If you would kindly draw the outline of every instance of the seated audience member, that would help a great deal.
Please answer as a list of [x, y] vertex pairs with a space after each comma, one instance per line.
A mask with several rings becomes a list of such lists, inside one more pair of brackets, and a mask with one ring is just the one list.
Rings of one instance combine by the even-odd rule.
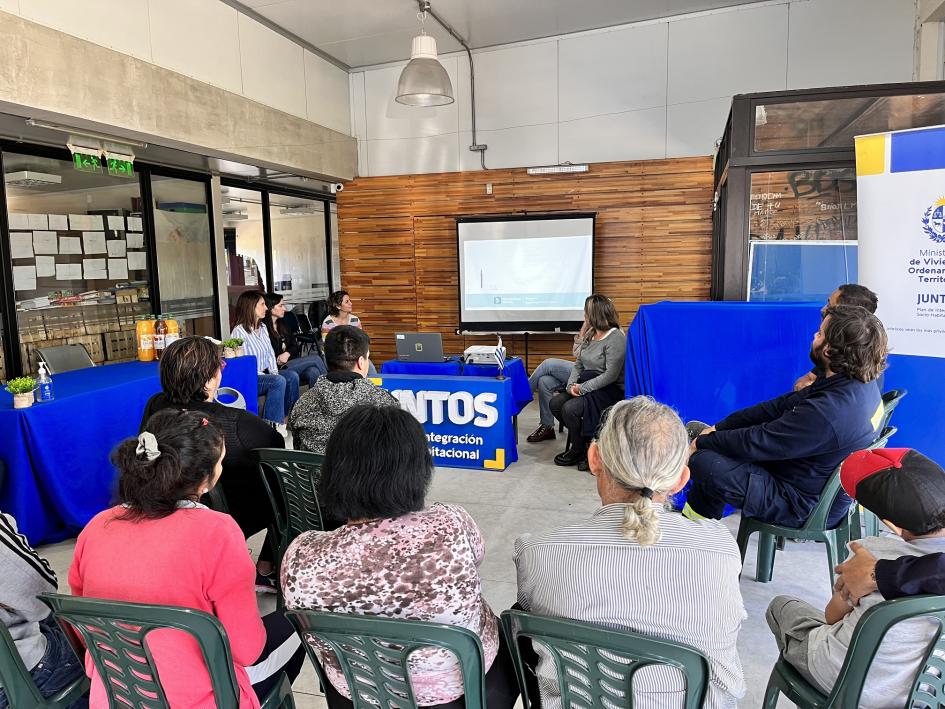
[[242, 339], [245, 353], [256, 356], [259, 393], [266, 396], [262, 417], [276, 424], [283, 424], [299, 396], [299, 374], [287, 369], [280, 370], [267, 330], [263, 325], [267, 311], [265, 298], [260, 291], [246, 291], [239, 296], [236, 306], [236, 323], [229, 337]]
[[[591, 444], [587, 455], [603, 507], [586, 521], [537, 535], [523, 535], [515, 543], [519, 606], [532, 613], [573, 619], [627, 630], [695, 647], [708, 657], [711, 674], [704, 707], [734, 707], [746, 690], [736, 644], [745, 612], [739, 588], [740, 556], [733, 537], [718, 521], [692, 521], [667, 509], [666, 499], [683, 488], [690, 477], [686, 466], [688, 441], [685, 429], [676, 412], [648, 397], [640, 396], [614, 404], [605, 416], [597, 441]], [[676, 669], [643, 668], [634, 679], [634, 697], [638, 705], [680, 706], [685, 682]], [[538, 680], [543, 708], [554, 709], [561, 704], [553, 662], [538, 645]]]
[[[483, 598], [478, 570], [484, 554], [484, 539], [468, 512], [457, 506], [436, 503], [426, 508], [425, 497], [432, 477], [433, 465], [423, 427], [411, 414], [398, 408], [357, 406], [342, 418], [330, 436], [320, 484], [323, 503], [333, 516], [347, 520], [347, 525], [331, 532], [304, 532], [290, 545], [283, 560], [281, 576], [286, 608], [373, 615], [456, 625], [475, 631], [482, 641], [486, 674], [486, 702], [490, 709], [512, 709], [519, 694], [509, 652], [504, 646], [496, 617]], [[464, 707], [461, 671], [456, 658], [444, 650], [420, 649], [410, 659], [410, 679], [419, 706]], [[318, 651], [330, 683], [324, 688], [330, 709], [351, 708], [351, 691], [333, 654], [323, 647]]]
[[[0, 617], [11, 635], [21, 659], [43, 697], [50, 697], [83, 675], [83, 665], [73, 650], [69, 640], [53, 617], [48, 606], [37, 599], [37, 594], [58, 591], [57, 577], [47, 561], [31, 548], [24, 536], [18, 532], [15, 520], [9, 515], [0, 513], [0, 572], [4, 579], [0, 588]], [[0, 686], [0, 709], [5, 709], [10, 705], [4, 691]], [[85, 706], [85, 700], [78, 700], [72, 707]]]
[[[269, 528], [273, 521], [270, 505], [265, 503], [267, 494], [258, 469], [249, 453], [256, 448], [284, 448], [285, 440], [270, 424], [248, 411], [225, 406], [215, 401], [226, 360], [220, 360], [218, 347], [206, 338], [184, 337], [168, 346], [160, 362], [161, 392], [152, 396], [146, 405], [139, 429], [142, 433], [154, 413], [167, 409], [200, 411], [224, 434], [226, 446], [221, 483], [229, 511], [247, 538]], [[274, 593], [276, 580], [273, 571], [274, 552], [268, 537], [257, 562], [257, 589]]]
[[568, 449], [555, 457], [555, 464], [563, 466], [577, 465], [586, 470], [587, 441], [595, 435], [603, 411], [624, 397], [624, 367], [626, 351], [626, 338], [619, 326], [619, 318], [611, 300], [603, 295], [595, 294], [586, 299], [584, 311], [587, 328], [564, 392], [555, 394], [550, 403], [550, 409], [556, 419], [561, 420], [568, 429]]
[[326, 372], [326, 365], [318, 354], [302, 356], [302, 347], [295, 337], [295, 333], [291, 332], [285, 325], [284, 319], [286, 310], [282, 295], [274, 293], [266, 293], [265, 298], [267, 309], [266, 315], [263, 321], [266, 327], [279, 369], [293, 371], [311, 387], [315, 384], [318, 378]]
[[[155, 414], [139, 437], [124, 440], [111, 455], [119, 474], [117, 506], [97, 514], [79, 535], [69, 576], [72, 593], [78, 596], [187, 607], [214, 614], [224, 626], [232, 653], [241, 709], [253, 709], [276, 684], [283, 670], [294, 680], [305, 656], [299, 639], [284, 616], [276, 612], [260, 618], [253, 584], [256, 572], [241, 530], [231, 516], [210, 510], [197, 501], [220, 479], [225, 451], [224, 435], [199, 412], [166, 410]], [[196, 642], [180, 633], [171, 632], [150, 636], [149, 642], [170, 707], [214, 707], [210, 677]], [[86, 657], [86, 671], [92, 679], [90, 707], [108, 707], [103, 684], [90, 658]]]
[[[878, 297], [874, 292], [864, 286], [857, 284], [845, 284], [840, 286], [830, 295], [826, 304], [821, 311], [822, 317], [826, 315], [827, 309], [839, 305], [861, 306], [871, 313], [876, 313], [878, 305]], [[824, 375], [822, 368], [815, 362], [812, 370], [796, 380], [793, 390], [797, 391], [813, 384], [816, 379]]]
[[[550, 402], [555, 393], [564, 389], [568, 381], [574, 362], [556, 358], [549, 358], [542, 361], [529, 378], [529, 382], [532, 392], [538, 394], [540, 426], [527, 437], [528, 442], [535, 443], [556, 438], [555, 429], [555, 420], [550, 408]], [[572, 347], [572, 354], [576, 359], [579, 355], [588, 326], [586, 319], [579, 332], [574, 337], [574, 343]]]
[[[911, 449], [880, 449], [855, 453], [842, 465], [840, 482], [847, 493], [886, 522], [895, 534], [862, 539], [860, 544], [878, 558], [894, 559], [903, 555], [917, 556], [945, 550], [945, 471], [926, 457]], [[866, 611], [885, 599], [876, 591], [862, 598], [857, 606], [850, 605], [839, 591], [835, 591], [824, 612], [797, 598], [778, 596], [768, 605], [767, 620], [783, 656], [806, 679], [826, 694], [832, 690], [844, 661], [854, 629]], [[938, 623], [925, 617], [900, 622], [888, 631], [872, 663], [858, 706], [862, 709], [876, 709], [905, 706], [917, 672], [932, 638], [937, 637]]]
[[[733, 413], [713, 427], [705, 428], [692, 443], [690, 462], [693, 483], [684, 510], [686, 516], [720, 518], [727, 503], [741, 509], [743, 514], [763, 521], [793, 527], [801, 527], [817, 503], [829, 476], [850, 453], [867, 447], [875, 439], [884, 409], [875, 381], [886, 366], [887, 338], [881, 322], [864, 308], [853, 306], [829, 307], [812, 342], [811, 358], [823, 367], [825, 376], [806, 388]], [[827, 523], [835, 525], [849, 507], [849, 499], [841, 493]]]
[[[321, 322], [321, 331], [324, 337], [337, 326], [349, 325], [363, 330], [363, 324], [359, 317], [353, 314], [353, 302], [346, 290], [339, 290], [330, 294], [327, 301], [328, 313]], [[378, 373], [373, 364], [369, 361], [369, 368], [368, 372], [370, 376], [374, 376]]]
[[315, 386], [304, 394], [291, 413], [288, 424], [296, 449], [323, 454], [329, 437], [341, 417], [350, 409], [360, 404], [399, 407], [398, 401], [388, 392], [380, 388], [367, 379], [368, 373], [370, 338], [363, 331], [352, 326], [338, 326], [330, 331], [325, 340], [325, 352], [329, 373], [318, 380]]

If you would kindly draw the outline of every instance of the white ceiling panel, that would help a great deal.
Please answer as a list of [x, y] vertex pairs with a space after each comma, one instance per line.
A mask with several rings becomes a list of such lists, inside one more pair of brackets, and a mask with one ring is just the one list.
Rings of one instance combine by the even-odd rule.
[[[432, 9], [465, 38], [473, 49], [493, 46], [695, 12], [758, 2], [763, 0], [580, 0], [432, 0]], [[353, 68], [409, 59], [411, 37], [417, 33], [417, 2], [412, 0], [248, 0], [224, 0], [230, 5], [241, 5]], [[427, 32], [437, 37], [441, 52], [457, 51], [460, 45], [445, 35], [434, 20], [427, 19]]]

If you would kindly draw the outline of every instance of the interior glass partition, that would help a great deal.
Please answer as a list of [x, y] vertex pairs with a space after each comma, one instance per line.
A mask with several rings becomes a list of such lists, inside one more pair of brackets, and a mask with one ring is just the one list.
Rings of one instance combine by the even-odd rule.
[[326, 249], [326, 239], [325, 204], [320, 201], [270, 193], [270, 214], [274, 292], [282, 294], [290, 307], [326, 298], [329, 293], [329, 279]]

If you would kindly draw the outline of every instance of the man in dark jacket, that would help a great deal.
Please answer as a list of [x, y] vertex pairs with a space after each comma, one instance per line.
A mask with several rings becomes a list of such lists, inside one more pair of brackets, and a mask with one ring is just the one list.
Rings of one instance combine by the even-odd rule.
[[[811, 360], [824, 369], [825, 376], [806, 388], [731, 414], [717, 425], [704, 430], [693, 442], [689, 464], [693, 481], [683, 513], [691, 518], [721, 518], [726, 503], [740, 508], [743, 514], [763, 521], [793, 527], [801, 527], [817, 503], [828, 477], [851, 452], [867, 447], [876, 437], [883, 411], [879, 390], [874, 382], [886, 366], [887, 338], [881, 322], [864, 308], [855, 306], [829, 307], [811, 346]], [[831, 519], [836, 523], [850, 503], [846, 498], [835, 506]]]

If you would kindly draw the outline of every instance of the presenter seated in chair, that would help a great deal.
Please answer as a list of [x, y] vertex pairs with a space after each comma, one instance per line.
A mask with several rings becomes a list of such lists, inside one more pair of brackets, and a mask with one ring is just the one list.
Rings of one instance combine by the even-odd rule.
[[624, 368], [626, 352], [626, 336], [619, 326], [619, 317], [612, 301], [603, 295], [595, 294], [586, 299], [584, 313], [588, 328], [568, 379], [565, 391], [555, 394], [550, 403], [550, 410], [568, 429], [568, 448], [555, 458], [555, 464], [563, 466], [577, 465], [586, 471], [587, 442], [595, 435], [603, 412], [610, 406], [624, 398]]
[[318, 379], [314, 387], [304, 394], [291, 412], [288, 423], [296, 449], [324, 454], [327, 442], [338, 421], [349, 409], [362, 404], [399, 407], [399, 402], [388, 392], [367, 379], [369, 367], [370, 339], [363, 330], [349, 325], [341, 325], [332, 329], [325, 340], [325, 352], [329, 373]]
[[265, 296], [267, 310], [264, 321], [279, 369], [293, 371], [310, 387], [314, 386], [317, 379], [328, 371], [324, 361], [318, 354], [302, 356], [302, 347], [295, 337], [295, 333], [290, 331], [285, 325], [284, 320], [286, 309], [282, 295], [268, 292]]
[[[534, 432], [527, 437], [528, 442], [535, 443], [556, 438], [555, 429], [555, 420], [550, 408], [550, 401], [557, 392], [563, 391], [568, 381], [574, 362], [556, 358], [549, 358], [542, 361], [529, 378], [529, 384], [532, 391], [538, 395], [540, 425]], [[574, 337], [572, 353], [576, 360], [579, 356], [581, 347], [589, 326], [585, 320], [579, 332]]]
[[[0, 569], [2, 573], [0, 584], [0, 616], [14, 642], [21, 659], [41, 694], [48, 698], [66, 687], [85, 673], [82, 663], [73, 650], [69, 640], [53, 617], [48, 607], [37, 599], [37, 594], [58, 591], [58, 580], [49, 563], [32, 548], [18, 531], [15, 520], [9, 515], [0, 513]], [[6, 709], [9, 705], [5, 690], [0, 686], [0, 709]]]
[[[434, 469], [424, 430], [414, 416], [399, 408], [360, 406], [347, 413], [329, 438], [319, 489], [323, 503], [331, 516], [347, 520], [347, 524], [330, 532], [304, 532], [293, 541], [284, 555], [281, 574], [286, 608], [388, 617], [461, 626], [477, 634], [482, 641], [488, 709], [512, 709], [519, 694], [510, 654], [503, 644], [497, 618], [483, 597], [478, 569], [484, 557], [484, 538], [470, 515], [458, 505], [425, 504]], [[410, 678], [418, 705], [460, 709], [465, 705], [459, 660], [442, 649], [420, 649], [410, 657]], [[351, 691], [338, 662], [324, 646], [317, 648], [330, 683], [324, 689], [329, 709], [351, 709]]]
[[[855, 306], [837, 306], [828, 308], [811, 345], [811, 359], [824, 370], [825, 376], [806, 388], [733, 413], [719, 423], [704, 429], [692, 443], [689, 463], [693, 481], [683, 513], [692, 518], [721, 518], [726, 504], [737, 507], [748, 517], [789, 527], [801, 527], [817, 503], [829, 476], [850, 453], [866, 448], [875, 438], [884, 410], [876, 380], [886, 367], [887, 337], [881, 322], [864, 308]], [[827, 522], [834, 527], [849, 508], [850, 499], [841, 493]]]
[[[838, 305], [860, 306], [875, 314], [878, 306], [878, 297], [874, 292], [864, 286], [857, 284], [845, 284], [840, 286], [830, 295], [826, 304], [821, 310], [822, 318], [826, 313], [828, 308]], [[797, 391], [811, 385], [825, 373], [816, 363], [813, 369], [796, 380], [793, 390]]]
[[[124, 440], [114, 451], [111, 459], [119, 473], [117, 505], [96, 515], [78, 536], [68, 580], [74, 596], [187, 607], [213, 614], [222, 624], [229, 639], [242, 709], [256, 707], [281, 678], [283, 670], [291, 682], [299, 673], [305, 655], [300, 640], [282, 614], [275, 612], [260, 618], [254, 585], [256, 571], [241, 530], [231, 516], [211, 510], [197, 501], [219, 481], [225, 452], [224, 435], [200, 412], [168, 410], [157, 413], [138, 437]], [[185, 635], [169, 632], [149, 642], [170, 707], [215, 707], [209, 674], [197, 644]], [[89, 657], [85, 667], [92, 680], [90, 707], [108, 706], [102, 681]]]
[[[256, 465], [249, 452], [256, 448], [285, 448], [285, 440], [268, 422], [245, 410], [225, 406], [215, 401], [226, 360], [220, 360], [219, 348], [206, 338], [185, 337], [168, 346], [160, 362], [160, 377], [162, 390], [147, 402], [139, 428], [142, 433], [153, 414], [168, 409], [186, 409], [202, 413], [224, 434], [226, 446], [221, 483], [229, 511], [247, 538], [271, 527], [273, 520], [271, 507], [259, 502], [266, 499], [266, 493]], [[275, 581], [273, 571], [274, 553], [268, 535], [257, 561], [257, 590], [275, 593]]]
[[[710, 669], [710, 683], [704, 706], [733, 708], [746, 691], [736, 640], [746, 614], [739, 589], [740, 553], [731, 534], [716, 520], [691, 521], [667, 509], [667, 500], [688, 482], [688, 437], [676, 412], [646, 396], [618, 402], [608, 411], [596, 442], [588, 448], [590, 470], [595, 476], [602, 506], [589, 520], [537, 535], [524, 535], [516, 540], [514, 556], [518, 580], [518, 604], [531, 613], [572, 619], [625, 629], [693, 647], [707, 655]], [[634, 681], [634, 706], [682, 706], [684, 682], [678, 672], [665, 668], [643, 668]], [[549, 657], [539, 661], [537, 674], [543, 707], [560, 705], [555, 669]]]
[[[842, 466], [841, 483], [847, 493], [883, 520], [895, 534], [862, 539], [861, 543], [876, 559], [891, 560], [906, 555], [915, 557], [945, 551], [945, 471], [933, 461], [911, 449], [879, 449], [854, 453]], [[784, 658], [809, 682], [826, 694], [832, 690], [844, 661], [853, 631], [865, 612], [885, 599], [879, 592], [873, 592], [861, 598], [856, 606], [849, 604], [840, 591], [835, 591], [824, 612], [797, 598], [778, 596], [768, 605], [767, 620]], [[906, 706], [913, 682], [931, 640], [938, 635], [938, 622], [928, 619], [918, 618], [901, 622], [889, 630], [872, 662], [860, 702], [861, 709]]]

